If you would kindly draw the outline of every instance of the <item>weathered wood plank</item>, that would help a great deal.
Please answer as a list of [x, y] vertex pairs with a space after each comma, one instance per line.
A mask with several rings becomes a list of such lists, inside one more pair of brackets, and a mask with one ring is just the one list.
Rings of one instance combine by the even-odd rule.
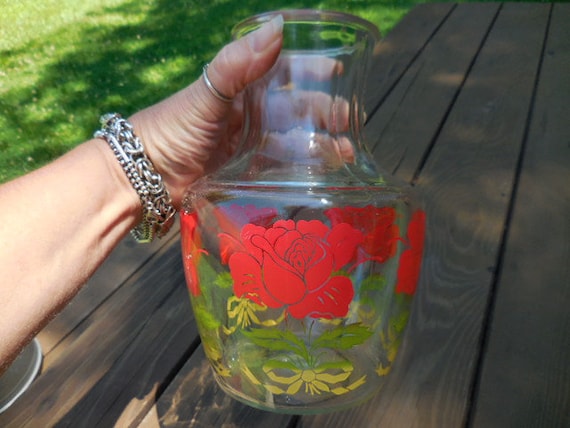
[[[66, 337], [64, 341], [45, 357], [48, 368], [32, 385], [29, 391], [4, 414], [0, 415], [0, 426], [19, 427], [54, 426], [78, 405], [82, 406], [83, 400], [96, 406], [101, 397], [96, 394], [106, 395], [105, 404], [113, 397], [120, 398], [124, 387], [128, 380], [122, 379], [120, 372], [110, 384], [117, 385], [107, 389], [98, 387], [98, 382], [105, 382], [106, 376], [114, 377], [116, 365], [124, 367], [123, 360], [135, 365], [129, 369], [133, 376], [147, 376], [140, 391], [136, 385], [132, 387], [140, 395], [144, 395], [145, 390], [160, 375], [166, 378], [167, 374], [156, 371], [153, 363], [167, 357], [161, 356], [171, 343], [170, 334], [154, 332], [155, 344], [146, 343], [145, 355], [138, 358], [135, 351], [143, 346], [146, 339], [139, 336], [150, 334], [147, 329], [160, 326], [162, 320], [168, 329], [167, 318], [162, 315], [163, 304], [183, 282], [179, 245], [176, 239], [168, 246], [160, 250], [145, 267], [137, 272], [114, 293], [112, 298], [107, 300]], [[189, 347], [195, 338], [187, 337]], [[163, 281], [163, 277], [169, 277], [169, 281]], [[174, 319], [175, 325], [181, 321]]]
[[159, 426], [163, 428], [176, 427], [201, 427], [205, 428], [216, 427], [287, 427], [293, 416], [261, 411], [245, 405], [229, 397], [216, 384], [201, 346], [193, 355], [147, 416], [141, 425], [146, 427]]
[[379, 165], [407, 181], [411, 181], [424, 156], [429, 149], [447, 115], [456, 95], [461, 89], [465, 78], [480, 47], [483, 42], [499, 8], [498, 4], [481, 4], [465, 4], [456, 8], [443, 25], [426, 46], [422, 53], [412, 65], [378, 112], [378, 116], [369, 126], [367, 134], [373, 142], [375, 156]]
[[[140, 245], [131, 238], [127, 236], [117, 247], [94, 275], [65, 309], [41, 331], [38, 335], [44, 354], [48, 354], [61, 341], [141, 266], [161, 247], [168, 244], [171, 238], [155, 241], [150, 244]], [[175, 236], [177, 231], [173, 231], [170, 236]], [[178, 229], [177, 225], [174, 229]]]
[[570, 25], [570, 4], [555, 4], [536, 96], [536, 102], [509, 232], [500, 280], [498, 284], [487, 350], [485, 355], [473, 427], [570, 427], [570, 169]]
[[[187, 290], [183, 283], [179, 282], [180, 286], [161, 304], [145, 324], [144, 331], [135, 338], [109, 371], [89, 392], [60, 422], [61, 426], [79, 427], [87, 421], [89, 426], [133, 426], [139, 423], [153, 405], [160, 390], [164, 389], [176, 370], [182, 366], [190, 351], [199, 344], [198, 333], [192, 314]], [[181, 268], [175, 275], [179, 276], [182, 272]], [[178, 281], [184, 281], [180, 276]]]
[[468, 404], [474, 365], [477, 359], [480, 334], [498, 255], [509, 202], [513, 186], [514, 174], [523, 136], [548, 15], [548, 6], [533, 4], [505, 4], [502, 8], [444, 125], [417, 183], [425, 201], [428, 214], [428, 244], [426, 248], [426, 261], [415, 313], [412, 317], [408, 352], [400, 365], [397, 401], [386, 400], [386, 411], [377, 411], [374, 416], [379, 426], [453, 427], [462, 425]]
[[381, 42], [375, 51], [372, 60], [370, 70], [370, 76], [374, 76], [374, 84], [367, 85], [364, 103], [369, 119], [373, 116], [380, 103], [389, 94], [393, 87], [401, 78], [404, 73], [441, 23], [454, 7], [452, 3], [438, 3], [440, 4], [419, 5], [402, 18], [395, 28]]
[[[344, 427], [350, 421], [366, 421], [368, 426], [407, 427], [462, 427], [466, 415], [474, 367], [479, 353], [479, 341], [489, 290], [491, 285], [514, 179], [514, 173], [532, 97], [533, 84], [548, 15], [548, 5], [519, 4], [503, 6], [444, 124], [417, 182], [417, 186], [425, 202], [428, 220], [428, 236], [422, 276], [405, 345], [384, 390], [363, 408], [337, 415], [302, 418], [302, 426]], [[459, 5], [453, 14], [458, 13], [465, 5]], [[438, 75], [434, 66], [433, 77]]]
[[[183, 286], [178, 245], [164, 249], [141, 271], [126, 274], [119, 282], [122, 286], [95, 297], [96, 304], [81, 309], [52, 345], [46, 361], [48, 369], [16, 406], [0, 417], [0, 426], [127, 426], [138, 423], [146, 412], [140, 427], [171, 426], [433, 427], [464, 426], [489, 293], [499, 277], [494, 313], [473, 423], [476, 427], [513, 426], [569, 426], [570, 408], [570, 314], [570, 265], [569, 122], [569, 35], [570, 5], [555, 5], [553, 17], [511, 223], [506, 224], [521, 147], [550, 6], [534, 4], [502, 5], [480, 52], [463, 85], [440, 92], [427, 83], [470, 57], [454, 58], [450, 45], [464, 27], [448, 30], [460, 13], [466, 25], [475, 26], [482, 15], [468, 14], [482, 5], [422, 5], [427, 12], [433, 7], [439, 10], [431, 23], [424, 21], [425, 38], [406, 53], [388, 52], [395, 63], [378, 87], [387, 97], [378, 113], [370, 118], [368, 129], [385, 129], [383, 111], [391, 111], [396, 118], [401, 110], [431, 114], [429, 102], [446, 106], [439, 97], [456, 97], [428, 139], [407, 130], [405, 117], [390, 132], [411, 148], [397, 157], [388, 145], [379, 144], [376, 153], [394, 155], [389, 163], [400, 178], [409, 181], [422, 164], [417, 182], [428, 213], [428, 243], [422, 278], [404, 349], [385, 388], [372, 400], [358, 408], [332, 415], [295, 417], [258, 411], [231, 400], [216, 385], [201, 351], [195, 352], [154, 406], [155, 396], [192, 351], [197, 339]], [[419, 138], [435, 143], [425, 163], [419, 158], [411, 160]], [[429, 48], [441, 54], [441, 60], [418, 66]], [[498, 255], [505, 226], [510, 226], [504, 259]], [[165, 276], [176, 278], [165, 287], [160, 284]], [[522, 39], [518, 48], [510, 42]], [[469, 27], [475, 36], [485, 36]]]

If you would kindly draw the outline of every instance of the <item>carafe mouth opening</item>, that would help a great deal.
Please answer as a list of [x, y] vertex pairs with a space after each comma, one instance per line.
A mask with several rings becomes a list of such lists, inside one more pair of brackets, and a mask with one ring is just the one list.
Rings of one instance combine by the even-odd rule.
[[303, 52], [307, 51], [340, 49], [348, 47], [366, 38], [373, 44], [379, 41], [381, 36], [379, 30], [373, 23], [355, 15], [337, 11], [310, 9], [285, 9], [258, 14], [245, 19], [234, 26], [231, 33], [234, 41], [257, 29], [262, 25], [279, 15], [283, 16], [284, 24], [284, 33], [283, 50]]

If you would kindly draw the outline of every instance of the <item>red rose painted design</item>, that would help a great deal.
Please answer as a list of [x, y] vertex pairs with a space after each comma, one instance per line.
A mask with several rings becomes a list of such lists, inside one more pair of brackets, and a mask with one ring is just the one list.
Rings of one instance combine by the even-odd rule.
[[305, 317], [326, 318], [342, 317], [346, 315], [354, 293], [352, 281], [348, 277], [334, 274], [353, 259], [357, 246], [362, 243], [364, 237], [362, 233], [347, 224], [340, 224], [330, 228], [318, 220], [306, 221], [280, 220], [268, 228], [251, 224], [245, 225], [241, 232], [241, 243], [242, 249], [231, 254], [229, 261], [230, 272], [234, 281], [234, 292], [237, 297], [245, 297], [258, 304], [274, 308], [284, 307], [291, 316], [300, 319]]
[[408, 227], [407, 240], [408, 247], [402, 254], [400, 258], [400, 263], [397, 274], [397, 283], [395, 291], [398, 293], [405, 293], [411, 295], [415, 293], [420, 273], [425, 237], [425, 229], [426, 217], [425, 212], [420, 210], [414, 213]]
[[361, 263], [367, 260], [373, 260], [382, 263], [392, 257], [396, 254], [398, 241], [400, 240], [399, 233], [399, 227], [395, 224], [396, 214], [395, 209], [391, 207], [385, 207], [377, 208], [372, 206], [360, 207], [362, 208], [353, 207], [333, 208], [325, 211], [325, 215], [329, 218], [333, 226], [343, 223], [347, 223], [351, 225], [355, 228], [362, 231], [365, 237], [361, 247], [364, 253], [359, 255], [357, 263]]
[[192, 295], [196, 296], [200, 295], [200, 288], [197, 267], [201, 254], [205, 251], [202, 249], [201, 238], [196, 228], [197, 226], [197, 217], [196, 213], [191, 213], [181, 212], [181, 240], [183, 259], [183, 263], [187, 285]]
[[264, 208], [259, 208], [254, 205], [231, 205], [226, 207], [216, 209], [213, 213], [216, 218], [218, 227], [225, 232], [219, 234], [220, 242], [220, 257], [223, 264], [227, 264], [229, 260], [230, 255], [241, 248], [239, 240], [240, 232], [239, 228], [243, 225], [249, 223], [267, 227], [272, 223], [278, 214], [276, 209], [268, 207]]

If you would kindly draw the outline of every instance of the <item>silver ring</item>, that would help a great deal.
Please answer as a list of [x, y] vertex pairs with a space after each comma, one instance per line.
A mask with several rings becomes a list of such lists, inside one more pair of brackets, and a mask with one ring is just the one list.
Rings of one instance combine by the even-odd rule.
[[234, 100], [231, 98], [226, 96], [219, 91], [212, 83], [208, 77], [207, 72], [207, 70], [209, 66], [209, 64], [208, 63], [203, 66], [203, 74], [202, 72], [203, 78], [205, 83], [212, 95], [213, 95], [218, 99], [223, 102], [228, 103], [230, 103]]

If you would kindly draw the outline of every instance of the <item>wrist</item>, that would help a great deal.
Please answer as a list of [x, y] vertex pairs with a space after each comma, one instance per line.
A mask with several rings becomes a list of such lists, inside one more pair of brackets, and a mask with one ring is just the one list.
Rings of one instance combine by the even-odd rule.
[[169, 230], [173, 223], [176, 212], [161, 175], [156, 172], [153, 164], [146, 154], [141, 140], [135, 135], [132, 125], [118, 114], [112, 113], [101, 117], [102, 128], [93, 135], [97, 138], [104, 139], [108, 144], [124, 174], [139, 197], [142, 209], [142, 221], [131, 232], [138, 242], [151, 242], [156, 236], [162, 238]]
[[142, 211], [140, 199], [113, 152], [109, 147], [105, 140], [98, 138], [94, 138], [85, 144], [92, 145], [97, 152], [98, 156], [103, 160], [107, 173], [107, 177], [111, 182], [111, 186], [114, 190], [114, 199], [122, 201], [124, 205], [123, 212], [128, 223], [130, 230], [142, 221]]

